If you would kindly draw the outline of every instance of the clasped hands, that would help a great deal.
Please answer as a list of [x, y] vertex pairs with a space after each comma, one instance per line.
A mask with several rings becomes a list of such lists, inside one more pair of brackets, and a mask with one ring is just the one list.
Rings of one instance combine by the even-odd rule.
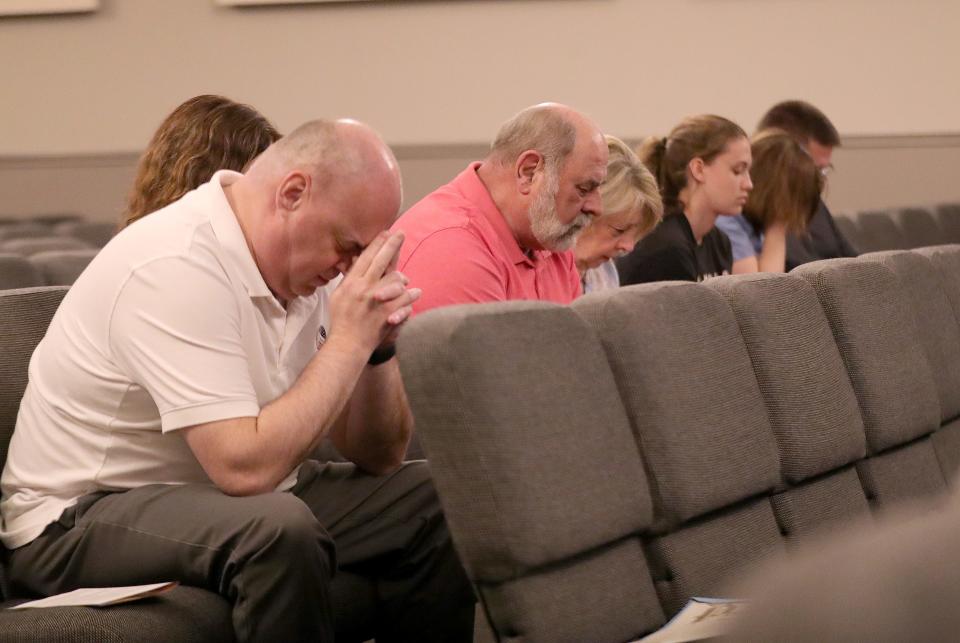
[[331, 295], [331, 337], [335, 333], [348, 337], [358, 350], [368, 354], [378, 347], [385, 348], [393, 345], [403, 324], [412, 314], [412, 304], [421, 296], [420, 288], [407, 288], [409, 281], [406, 276], [396, 270], [400, 249], [404, 240], [403, 232], [385, 232], [380, 233], [356, 259], [340, 284]]

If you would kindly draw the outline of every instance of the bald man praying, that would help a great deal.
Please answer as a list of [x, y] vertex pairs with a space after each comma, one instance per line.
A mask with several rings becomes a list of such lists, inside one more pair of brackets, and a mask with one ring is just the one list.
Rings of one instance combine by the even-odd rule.
[[[128, 585], [173, 580], [218, 592], [231, 603], [237, 641], [262, 641], [469, 641], [472, 637], [473, 594], [453, 550], [425, 463], [402, 463], [412, 426], [391, 344], [420, 294], [396, 268], [403, 234], [387, 234], [402, 201], [396, 158], [375, 132], [363, 124], [349, 121], [311, 121], [270, 146], [243, 175], [225, 170], [163, 210], [124, 229], [103, 249], [69, 291], [34, 356], [2, 480], [2, 540], [9, 549], [9, 576], [16, 595], [49, 595], [84, 586]], [[321, 464], [308, 456], [327, 437], [350, 462]], [[351, 623], [341, 617], [346, 612], [361, 613]]]

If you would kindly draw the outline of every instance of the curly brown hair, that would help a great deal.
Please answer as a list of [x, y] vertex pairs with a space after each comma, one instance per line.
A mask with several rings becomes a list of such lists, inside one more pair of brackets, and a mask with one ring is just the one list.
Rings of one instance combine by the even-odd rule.
[[140, 218], [169, 204], [207, 181], [219, 169], [241, 171], [254, 159], [281, 136], [274, 126], [254, 108], [217, 95], [200, 95], [186, 101], [179, 106], [162, 122], [139, 161], [136, 177], [119, 228], [124, 228]]

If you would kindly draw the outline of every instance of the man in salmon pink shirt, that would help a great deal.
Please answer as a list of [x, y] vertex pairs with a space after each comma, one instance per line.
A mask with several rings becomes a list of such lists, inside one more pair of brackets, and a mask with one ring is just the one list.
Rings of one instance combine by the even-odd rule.
[[446, 305], [526, 299], [568, 304], [581, 294], [581, 280], [570, 251], [580, 230], [603, 211], [598, 188], [606, 176], [607, 150], [601, 130], [588, 117], [562, 104], [544, 103], [523, 110], [502, 126], [486, 159], [472, 163], [452, 181], [425, 197], [397, 220], [392, 229], [404, 231], [405, 237], [397, 268], [409, 278], [411, 286], [422, 289], [422, 296], [414, 305], [414, 313]]

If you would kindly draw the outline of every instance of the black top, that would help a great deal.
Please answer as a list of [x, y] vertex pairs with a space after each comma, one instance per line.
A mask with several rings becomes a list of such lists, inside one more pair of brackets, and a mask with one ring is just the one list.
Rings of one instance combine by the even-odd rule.
[[671, 280], [701, 281], [705, 278], [730, 273], [733, 261], [730, 243], [725, 234], [716, 228], [711, 229], [704, 237], [701, 244], [697, 244], [687, 217], [681, 212], [673, 212], [666, 215], [660, 224], [648, 235], [640, 241], [632, 252], [616, 261], [621, 285]]
[[818, 208], [808, 225], [807, 232], [799, 237], [793, 234], [788, 233], [786, 237], [786, 267], [788, 271], [799, 265], [813, 261], [824, 259], [842, 257], [854, 257], [858, 254], [856, 250], [837, 228], [834, 220], [828, 208], [821, 200]]

